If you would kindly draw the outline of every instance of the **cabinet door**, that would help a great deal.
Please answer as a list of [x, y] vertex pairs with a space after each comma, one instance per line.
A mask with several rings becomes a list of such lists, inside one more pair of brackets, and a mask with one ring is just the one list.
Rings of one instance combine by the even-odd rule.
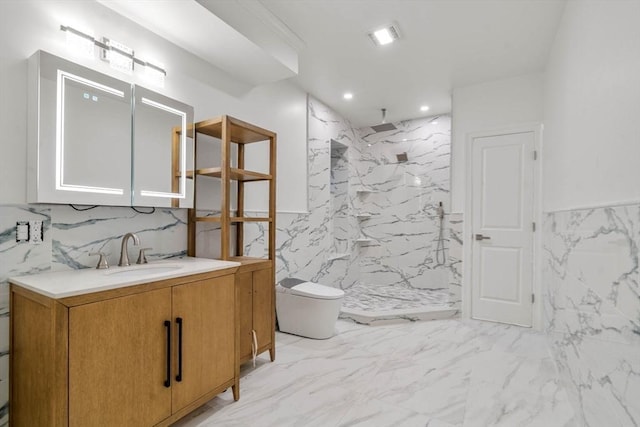
[[239, 361], [245, 361], [251, 359], [252, 355], [252, 344], [253, 314], [253, 272], [236, 273], [236, 285], [238, 294], [238, 303], [240, 329], [239, 348]]
[[171, 290], [167, 288], [74, 307], [69, 310], [69, 426], [147, 426], [155, 424], [171, 415], [171, 389], [164, 386], [167, 362], [167, 330], [164, 323], [171, 315]]
[[[235, 366], [234, 340], [235, 336], [234, 311], [235, 298], [234, 275], [220, 277], [173, 287], [173, 321], [176, 340], [174, 363], [172, 408], [174, 413], [216, 387], [234, 378]], [[181, 319], [182, 327], [181, 345], [182, 349], [181, 367], [178, 358], [178, 353], [180, 346], [179, 327], [177, 319]], [[176, 377], [181, 374], [180, 382]]]
[[274, 324], [274, 307], [273, 303], [274, 293], [274, 286], [272, 269], [257, 270], [253, 272], [253, 328], [256, 332], [258, 345], [258, 349], [264, 348], [265, 345], [269, 345], [272, 341]]

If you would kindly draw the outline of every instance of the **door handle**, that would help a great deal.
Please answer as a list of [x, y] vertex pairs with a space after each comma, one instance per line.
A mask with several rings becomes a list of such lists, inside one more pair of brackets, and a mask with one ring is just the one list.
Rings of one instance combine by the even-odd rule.
[[182, 347], [183, 327], [182, 329], [183, 324], [183, 320], [181, 317], [177, 317], [176, 322], [178, 326], [178, 372], [175, 378], [176, 382], [182, 382]]
[[164, 325], [166, 328], [167, 341], [166, 354], [166, 363], [167, 361], [166, 370], [166, 378], [164, 382], [164, 386], [168, 388], [171, 386], [171, 323], [169, 320], [165, 320]]
[[475, 240], [479, 241], [484, 240], [489, 240], [490, 238], [489, 236], [485, 236], [481, 234], [475, 234]]

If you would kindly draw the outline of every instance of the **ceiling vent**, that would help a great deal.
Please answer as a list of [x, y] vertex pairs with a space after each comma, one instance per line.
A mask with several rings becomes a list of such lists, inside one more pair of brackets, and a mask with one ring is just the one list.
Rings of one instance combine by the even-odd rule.
[[390, 25], [383, 27], [377, 29], [369, 32], [368, 34], [370, 38], [376, 46], [380, 46], [389, 44], [400, 38], [400, 33], [398, 29], [398, 26], [394, 24], [390, 24]]

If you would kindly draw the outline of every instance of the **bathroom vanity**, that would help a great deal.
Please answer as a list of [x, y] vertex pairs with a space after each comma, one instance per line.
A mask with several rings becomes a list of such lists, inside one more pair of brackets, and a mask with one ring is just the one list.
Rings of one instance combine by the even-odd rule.
[[238, 325], [234, 279], [239, 263], [186, 257], [182, 260], [103, 270], [90, 269], [40, 274], [11, 278], [10, 375], [10, 422], [14, 426], [164, 426], [176, 421], [228, 388], [232, 387], [235, 401], [239, 398]]

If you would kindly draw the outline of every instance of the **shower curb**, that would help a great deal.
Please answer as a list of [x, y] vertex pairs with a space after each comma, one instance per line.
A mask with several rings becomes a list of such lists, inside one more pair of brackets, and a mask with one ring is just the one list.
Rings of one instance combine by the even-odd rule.
[[425, 309], [416, 308], [412, 309], [404, 309], [384, 311], [378, 311], [378, 312], [344, 308], [341, 311], [339, 318], [350, 320], [360, 324], [364, 324], [373, 326], [393, 323], [422, 321], [446, 319], [456, 318], [460, 317], [460, 309], [449, 307], [448, 306], [439, 308], [429, 307]]

